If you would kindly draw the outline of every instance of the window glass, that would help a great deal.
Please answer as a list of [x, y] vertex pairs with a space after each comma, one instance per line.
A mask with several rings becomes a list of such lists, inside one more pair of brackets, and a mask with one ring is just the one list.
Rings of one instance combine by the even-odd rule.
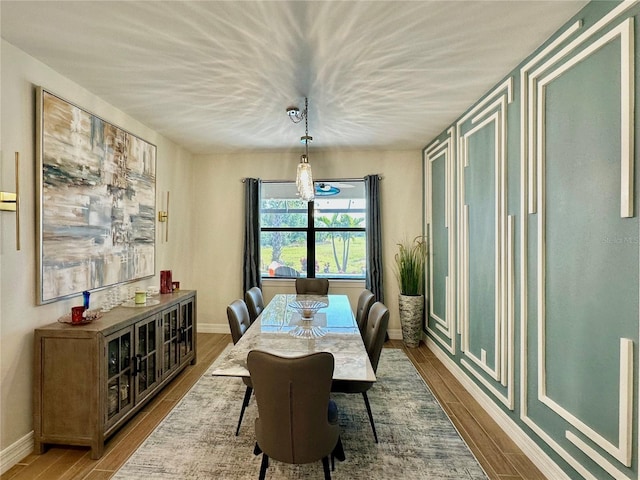
[[333, 231], [331, 232], [316, 232], [316, 277], [343, 278], [364, 278], [366, 267], [366, 237], [364, 232], [341, 232]]
[[316, 228], [333, 228], [356, 227], [366, 227], [366, 219], [365, 198], [355, 199], [351, 198], [347, 199], [326, 199], [320, 198], [315, 200], [314, 211], [314, 222]]
[[[263, 182], [261, 189], [260, 218], [261, 234], [261, 272], [263, 277], [287, 277], [364, 278], [366, 265], [366, 205], [363, 180], [345, 180], [326, 182], [316, 182], [316, 197], [312, 203], [299, 200], [294, 182]], [[313, 259], [314, 266], [310, 268], [308, 259]], [[309, 218], [314, 219], [309, 225]]]
[[260, 236], [261, 250], [261, 270], [262, 276], [279, 277], [289, 277], [306, 276], [306, 273], [302, 274], [300, 273], [306, 270], [307, 244], [307, 235], [306, 231], [298, 232], [279, 231], [269, 232], [262, 231]]

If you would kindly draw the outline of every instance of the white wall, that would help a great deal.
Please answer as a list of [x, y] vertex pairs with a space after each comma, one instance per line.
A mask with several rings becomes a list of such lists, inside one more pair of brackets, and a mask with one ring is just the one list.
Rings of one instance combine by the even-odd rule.
[[[195, 273], [198, 292], [198, 320], [201, 331], [227, 331], [226, 305], [243, 295], [241, 271], [243, 246], [244, 185], [241, 180], [247, 176], [267, 180], [293, 180], [301, 151], [279, 153], [267, 152], [238, 153], [210, 156], [194, 156], [194, 189], [196, 196], [193, 206], [197, 220], [194, 231], [196, 249], [193, 254], [198, 260], [198, 267]], [[390, 329], [392, 333], [400, 333], [397, 302], [398, 289], [393, 270], [393, 260], [397, 243], [404, 238], [412, 238], [422, 233], [422, 172], [420, 151], [318, 151], [311, 149], [310, 156], [314, 178], [327, 180], [341, 178], [361, 178], [368, 174], [381, 174], [381, 184], [385, 301], [390, 310]], [[265, 288], [265, 301], [276, 291], [293, 292], [293, 283], [272, 280]], [[348, 294], [353, 302], [362, 286], [354, 288], [353, 282], [346, 282], [341, 289], [336, 281], [332, 281], [331, 292]]]
[[[32, 391], [33, 329], [54, 322], [74, 304], [78, 304], [79, 298], [63, 301], [41, 306], [36, 305], [36, 260], [35, 123], [35, 86], [40, 86], [141, 137], [157, 146], [157, 194], [171, 191], [171, 210], [177, 214], [171, 216], [169, 242], [164, 241], [164, 225], [157, 228], [156, 272], [162, 269], [172, 269], [182, 288], [195, 288], [193, 277], [193, 238], [189, 232], [194, 221], [190, 195], [192, 175], [190, 153], [169, 141], [3, 40], [1, 46], [1, 138], [0, 191], [14, 191], [14, 152], [20, 152], [21, 224], [21, 251], [15, 249], [15, 214], [0, 211], [0, 465], [3, 471], [22, 457], [25, 448], [32, 448]], [[103, 293], [99, 292], [92, 295], [92, 305], [98, 304]], [[157, 277], [139, 283], [146, 285], [159, 283]]]

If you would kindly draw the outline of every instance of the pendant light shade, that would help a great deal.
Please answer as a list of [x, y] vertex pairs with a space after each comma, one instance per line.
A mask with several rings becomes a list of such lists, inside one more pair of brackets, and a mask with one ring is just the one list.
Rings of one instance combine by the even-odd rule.
[[308, 202], [314, 200], [314, 186], [311, 166], [308, 162], [308, 158], [306, 154], [301, 156], [300, 162], [297, 167], [296, 184], [299, 196], [303, 200]]

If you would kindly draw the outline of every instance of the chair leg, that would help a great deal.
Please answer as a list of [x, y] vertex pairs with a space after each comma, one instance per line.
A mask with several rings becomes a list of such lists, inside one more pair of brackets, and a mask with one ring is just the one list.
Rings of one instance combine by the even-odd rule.
[[254, 446], [254, 449], [253, 454], [256, 456], [261, 454], [262, 452], [262, 451], [257, 442], [256, 442]]
[[264, 453], [263, 454], [261, 463], [261, 467], [259, 476], [259, 480], [264, 480], [266, 475], [266, 471], [268, 467], [269, 461], [268, 455]]
[[378, 443], [378, 439], [372, 414], [368, 397], [366, 392], [362, 392], [362, 393], [366, 407], [370, 421], [371, 426], [373, 431], [375, 442], [376, 443]]
[[336, 457], [340, 462], [345, 461], [345, 455], [344, 450], [341, 439], [339, 435], [337, 443], [330, 455], [331, 459], [331, 471], [335, 471], [335, 461]]
[[252, 392], [252, 387], [247, 387], [245, 393], [241, 410], [240, 414], [235, 435], [238, 436], [243, 417], [245, 410], [249, 403]]
[[324, 471], [325, 480], [331, 480], [331, 476], [329, 466], [329, 461], [328, 457], [323, 457], [322, 460]]

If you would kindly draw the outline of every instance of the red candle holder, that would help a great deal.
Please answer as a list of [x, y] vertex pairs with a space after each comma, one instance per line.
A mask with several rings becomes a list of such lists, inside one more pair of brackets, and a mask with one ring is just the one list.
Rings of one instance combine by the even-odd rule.
[[171, 270], [161, 270], [160, 273], [160, 294], [168, 294], [173, 292], [172, 275]]
[[83, 314], [85, 310], [84, 306], [75, 306], [71, 308], [71, 319], [73, 324], [82, 323], [84, 320]]

